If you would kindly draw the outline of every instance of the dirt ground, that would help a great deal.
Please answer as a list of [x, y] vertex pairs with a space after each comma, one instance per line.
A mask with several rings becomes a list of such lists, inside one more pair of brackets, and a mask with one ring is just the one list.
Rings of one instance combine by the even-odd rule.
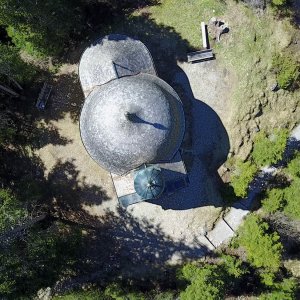
[[[230, 148], [226, 126], [229, 114], [229, 100], [228, 75], [225, 69], [220, 70], [216, 61], [194, 64], [180, 63], [170, 77], [170, 83], [180, 95], [184, 105], [186, 116], [186, 136], [182, 148], [189, 174], [190, 186], [159, 203], [139, 203], [131, 206], [125, 211], [119, 207], [112, 180], [110, 174], [95, 163], [89, 156], [81, 142], [79, 128], [79, 116], [84, 100], [77, 74], [77, 64], [66, 64], [61, 67], [53, 83], [54, 90], [48, 106], [40, 116], [40, 125], [52, 129], [56, 134], [41, 137], [40, 147], [36, 152], [46, 166], [45, 175], [53, 184], [54, 190], [53, 205], [59, 214], [73, 221], [108, 229], [105, 236], [118, 245], [115, 249], [115, 257], [126, 257], [124, 269], [128, 271], [129, 265], [145, 272], [145, 266], [179, 262], [185, 259], [201, 257], [208, 250], [204, 242], [204, 236], [213, 226], [223, 209], [223, 204], [217, 188], [220, 181], [217, 170], [226, 159]], [[114, 259], [110, 257], [106, 262], [111, 266]], [[99, 260], [97, 254], [98, 250], [93, 253], [95, 260]]]

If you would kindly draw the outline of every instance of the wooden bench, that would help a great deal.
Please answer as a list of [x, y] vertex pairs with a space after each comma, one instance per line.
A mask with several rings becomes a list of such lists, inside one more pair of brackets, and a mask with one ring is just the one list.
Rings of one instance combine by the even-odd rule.
[[202, 50], [189, 53], [187, 55], [188, 62], [193, 62], [209, 60], [214, 58], [214, 53], [213, 55], [212, 49], [204, 49], [206, 50]]
[[37, 101], [36, 106], [39, 110], [44, 110], [48, 100], [51, 93], [52, 89], [53, 86], [49, 84], [45, 83], [44, 84], [41, 90]]
[[207, 33], [206, 26], [204, 22], [201, 22], [202, 41], [204, 49], [199, 51], [192, 52], [187, 54], [187, 61], [190, 63], [202, 61], [209, 60], [214, 58], [214, 53], [213, 55], [212, 49], [209, 48], [209, 43]]

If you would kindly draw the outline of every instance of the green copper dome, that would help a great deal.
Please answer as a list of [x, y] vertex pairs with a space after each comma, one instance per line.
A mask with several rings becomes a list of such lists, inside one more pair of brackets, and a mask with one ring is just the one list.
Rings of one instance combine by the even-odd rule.
[[147, 167], [147, 168], [137, 171], [134, 178], [134, 187], [137, 194], [145, 200], [158, 198], [162, 193], [163, 193], [165, 184], [162, 176], [161, 171], [159, 168], [151, 167]]

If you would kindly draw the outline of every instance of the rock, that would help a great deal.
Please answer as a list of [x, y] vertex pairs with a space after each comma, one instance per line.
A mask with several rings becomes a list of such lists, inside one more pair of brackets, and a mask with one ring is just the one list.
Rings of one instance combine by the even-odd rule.
[[44, 289], [40, 289], [37, 293], [37, 297], [34, 299], [39, 300], [51, 300], [52, 296], [51, 298], [51, 289], [52, 288], [48, 287]]
[[270, 89], [271, 89], [271, 91], [275, 92], [279, 90], [279, 86], [277, 82], [273, 84]]
[[262, 10], [266, 8], [266, 0], [242, 0], [251, 7], [255, 9], [260, 9]]

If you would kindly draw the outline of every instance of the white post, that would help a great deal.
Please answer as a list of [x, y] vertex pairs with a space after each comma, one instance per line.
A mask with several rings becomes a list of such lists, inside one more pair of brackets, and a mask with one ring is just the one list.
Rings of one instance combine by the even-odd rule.
[[206, 29], [205, 22], [201, 22], [202, 39], [203, 44], [203, 48], [206, 49], [207, 49], [207, 42]]

